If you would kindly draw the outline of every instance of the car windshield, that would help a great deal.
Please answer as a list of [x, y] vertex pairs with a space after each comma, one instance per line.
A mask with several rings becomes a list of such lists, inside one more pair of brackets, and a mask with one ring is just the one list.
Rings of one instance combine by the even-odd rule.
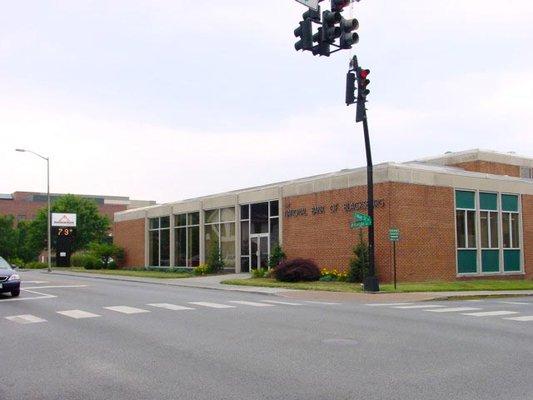
[[1, 256], [0, 259], [0, 269], [11, 269], [11, 267], [9, 263], [4, 259]]

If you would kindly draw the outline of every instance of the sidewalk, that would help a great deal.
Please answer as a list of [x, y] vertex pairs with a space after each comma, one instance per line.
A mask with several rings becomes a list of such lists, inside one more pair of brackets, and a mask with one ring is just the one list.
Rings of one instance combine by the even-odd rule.
[[230, 291], [244, 292], [280, 296], [288, 299], [303, 300], [342, 301], [374, 302], [378, 303], [399, 302], [410, 302], [440, 300], [446, 300], [456, 298], [479, 296], [533, 296], [533, 290], [491, 291], [467, 291], [433, 292], [389, 293], [357, 293], [299, 290], [280, 288], [227, 285], [220, 282], [231, 279], [242, 279], [250, 277], [249, 273], [237, 274], [230, 274], [173, 279], [163, 279], [121, 276], [105, 275], [94, 273], [88, 273], [53, 271], [52, 274], [56, 275], [71, 276], [91, 279], [99, 279], [153, 284], [169, 286], [183, 287]]

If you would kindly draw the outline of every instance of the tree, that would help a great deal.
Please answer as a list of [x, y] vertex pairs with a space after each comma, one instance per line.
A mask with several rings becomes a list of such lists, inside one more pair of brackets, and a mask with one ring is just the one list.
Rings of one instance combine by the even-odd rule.
[[[73, 243], [72, 252], [86, 248], [92, 242], [100, 242], [104, 241], [108, 233], [110, 226], [109, 218], [100, 215], [96, 202], [73, 195], [69, 194], [61, 197], [54, 202], [51, 208], [52, 212], [61, 213], [75, 213], [77, 217], [76, 235]], [[29, 240], [33, 246], [37, 246], [41, 249], [46, 248], [47, 226], [47, 211], [44, 207], [38, 213], [35, 219], [31, 223], [29, 231]], [[55, 242], [53, 237], [52, 242], [52, 247], [55, 247]]]
[[7, 259], [17, 257], [17, 233], [14, 227], [14, 220], [13, 216], [9, 215], [10, 216], [0, 216], [0, 256], [1, 256]]
[[215, 239], [211, 244], [208, 257], [206, 263], [208, 267], [208, 273], [216, 273], [221, 272], [224, 268], [224, 262], [221, 255], [218, 243]]
[[353, 251], [354, 257], [350, 261], [350, 265], [347, 280], [349, 282], [362, 282], [365, 276], [368, 276], [369, 268], [369, 249], [367, 243], [363, 239], [362, 233], [360, 233], [360, 242], [355, 246]]

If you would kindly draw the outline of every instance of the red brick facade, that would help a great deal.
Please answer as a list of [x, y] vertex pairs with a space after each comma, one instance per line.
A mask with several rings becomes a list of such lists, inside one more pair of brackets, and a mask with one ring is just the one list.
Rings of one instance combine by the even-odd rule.
[[[0, 215], [13, 215], [16, 220], [33, 220], [36, 216], [39, 210], [46, 207], [47, 205], [46, 201], [34, 201], [33, 197], [36, 193], [24, 192], [15, 192], [13, 195], [13, 199], [5, 200], [0, 198]], [[103, 204], [97, 204], [100, 214], [108, 216], [110, 222], [112, 222], [114, 218], [114, 213], [126, 210], [127, 209], [127, 205]]]
[[115, 234], [114, 239], [114, 243], [119, 246], [124, 248], [125, 254], [124, 266], [131, 267], [143, 267], [145, 264], [144, 252], [145, 242], [145, 219], [136, 219], [138, 220], [133, 220], [114, 223], [114, 230]]
[[526, 276], [527, 279], [533, 279], [533, 195], [522, 195], [522, 212], [523, 232], [524, 254], [524, 261]]
[[[381, 281], [388, 281], [392, 279], [392, 244], [388, 238], [388, 229], [393, 228], [400, 228], [401, 239], [397, 246], [397, 277], [401, 281], [453, 280], [456, 276], [454, 218], [454, 192], [452, 188], [439, 188], [428, 186], [393, 183], [383, 183], [375, 186], [375, 199], [381, 201], [375, 210], [376, 226], [376, 262], [378, 275]], [[300, 196], [287, 197], [283, 201], [284, 209], [307, 209], [307, 215], [283, 219], [283, 245], [288, 257], [299, 257], [312, 258], [322, 267], [344, 270], [348, 267], [353, 248], [359, 239], [359, 231], [350, 229], [349, 225], [354, 212], [366, 213], [367, 209], [345, 211], [345, 203], [363, 203], [366, 198], [366, 186], [323, 192]], [[324, 214], [313, 215], [311, 209], [324, 206]], [[333, 212], [336, 206], [339, 211]]]
[[453, 164], [453, 166], [463, 169], [467, 171], [479, 172], [498, 175], [505, 175], [515, 177], [520, 177], [520, 168], [519, 166], [479, 160], [468, 162]]

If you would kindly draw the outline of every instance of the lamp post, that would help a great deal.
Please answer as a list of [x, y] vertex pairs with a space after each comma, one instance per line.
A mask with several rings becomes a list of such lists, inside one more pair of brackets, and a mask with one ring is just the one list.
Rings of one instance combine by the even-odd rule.
[[49, 165], [50, 167], [49, 157], [45, 157], [37, 153], [30, 150], [24, 149], [16, 149], [17, 152], [27, 152], [35, 155], [47, 162], [47, 250], [48, 272], [51, 272], [52, 268], [51, 267], [51, 211], [50, 190], [50, 170]]

